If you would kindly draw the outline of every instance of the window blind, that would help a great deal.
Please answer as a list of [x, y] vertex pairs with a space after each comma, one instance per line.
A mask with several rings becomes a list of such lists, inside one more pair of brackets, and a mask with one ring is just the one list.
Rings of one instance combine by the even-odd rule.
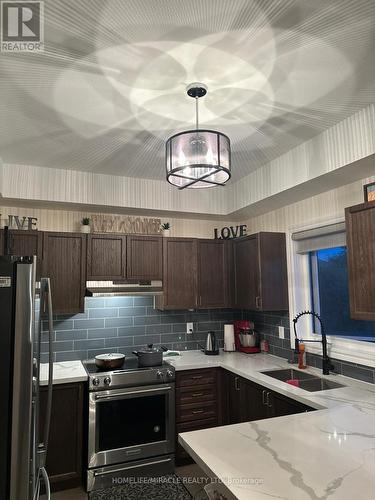
[[302, 254], [321, 249], [333, 248], [341, 246], [346, 246], [346, 235], [345, 222], [341, 222], [307, 230], [296, 232], [292, 234], [292, 240], [296, 242], [296, 252]]

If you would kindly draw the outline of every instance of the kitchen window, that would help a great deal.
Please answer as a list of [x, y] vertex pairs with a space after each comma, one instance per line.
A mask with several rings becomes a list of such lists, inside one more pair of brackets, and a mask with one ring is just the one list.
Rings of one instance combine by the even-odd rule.
[[[319, 249], [314, 251], [309, 252], [312, 303], [314, 311], [318, 313], [322, 318], [327, 335], [338, 336], [342, 338], [371, 342], [375, 342], [375, 322], [367, 321], [354, 320], [350, 318], [347, 258], [347, 251], [346, 246], [339, 246], [335, 247]], [[319, 323], [316, 319], [313, 326], [314, 332], [320, 333], [320, 327]]]

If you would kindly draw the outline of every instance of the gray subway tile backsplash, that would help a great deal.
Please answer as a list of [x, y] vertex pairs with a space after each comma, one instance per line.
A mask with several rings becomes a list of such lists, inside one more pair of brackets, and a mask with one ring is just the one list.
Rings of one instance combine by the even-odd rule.
[[[153, 297], [145, 296], [143, 297], [94, 297], [86, 298], [85, 313], [68, 316], [56, 316], [54, 320], [54, 360], [59, 361], [91, 358], [98, 354], [108, 352], [120, 352], [129, 355], [135, 350], [149, 343], [165, 345], [171, 349], [183, 350], [200, 349], [200, 344], [204, 343], [207, 331], [212, 330], [216, 332], [221, 348], [223, 340], [223, 328], [225, 323], [238, 319], [252, 319], [255, 324], [255, 329], [270, 342], [270, 353], [285, 359], [292, 359], [294, 353], [290, 347], [290, 325], [288, 312], [259, 312], [222, 309], [195, 311], [160, 311], [153, 308]], [[344, 375], [369, 382], [375, 383], [375, 369], [334, 359], [335, 371]], [[307, 362], [310, 366], [321, 367], [321, 356], [308, 353]], [[47, 362], [47, 336], [44, 334], [42, 345], [42, 361]], [[194, 335], [186, 333], [186, 322], [194, 322]], [[285, 339], [278, 339], [278, 325], [284, 326]], [[43, 321], [43, 328], [47, 330], [47, 324]]]
[[[129, 355], [132, 351], [150, 343], [166, 345], [170, 349], [186, 350], [199, 348], [199, 344], [203, 344], [208, 330], [215, 330], [221, 347], [223, 340], [223, 326], [225, 322], [229, 322], [241, 318], [241, 311], [219, 310], [189, 311], [185, 310], [171, 311], [160, 311], [153, 308], [154, 301], [153, 297], [144, 296], [142, 297], [98, 297], [86, 298], [85, 312], [70, 316], [56, 316], [54, 321], [55, 329], [53, 337], [55, 341], [54, 358], [57, 361], [91, 358], [101, 352], [122, 352]], [[186, 335], [186, 322], [194, 322], [194, 335]], [[44, 335], [43, 350], [47, 351], [46, 337]], [[46, 352], [42, 356], [42, 361], [47, 361]], [[44, 324], [45, 330], [48, 325]]]

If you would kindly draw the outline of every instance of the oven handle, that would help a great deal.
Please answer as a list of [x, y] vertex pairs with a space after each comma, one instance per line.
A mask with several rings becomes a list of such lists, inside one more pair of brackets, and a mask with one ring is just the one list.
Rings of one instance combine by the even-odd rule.
[[137, 468], [144, 466], [147, 466], [160, 464], [164, 463], [169, 462], [171, 461], [171, 457], [167, 459], [159, 460], [151, 462], [148, 462], [144, 464], [133, 465], [131, 466], [126, 466], [120, 469], [113, 469], [105, 471], [101, 471], [101, 472], [94, 471], [94, 476], [99, 476], [116, 473], [121, 472], [125, 470]]
[[172, 387], [168, 386], [161, 388], [149, 389], [134, 391], [124, 392], [115, 394], [105, 395], [96, 394], [95, 396], [95, 400], [105, 400], [116, 399], [120, 397], [133, 395], [157, 392], [164, 392], [168, 391], [172, 389]]

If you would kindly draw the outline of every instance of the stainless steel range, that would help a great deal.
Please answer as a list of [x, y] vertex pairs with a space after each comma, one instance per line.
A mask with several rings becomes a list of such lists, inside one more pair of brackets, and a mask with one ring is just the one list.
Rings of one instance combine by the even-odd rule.
[[152, 476], [173, 473], [174, 468], [175, 386], [175, 370], [168, 362], [157, 367], [138, 368], [138, 359], [127, 357], [121, 369], [110, 371], [99, 370], [93, 361], [83, 362], [89, 377], [88, 430], [88, 458], [87, 491], [95, 490], [119, 484], [129, 477]]

